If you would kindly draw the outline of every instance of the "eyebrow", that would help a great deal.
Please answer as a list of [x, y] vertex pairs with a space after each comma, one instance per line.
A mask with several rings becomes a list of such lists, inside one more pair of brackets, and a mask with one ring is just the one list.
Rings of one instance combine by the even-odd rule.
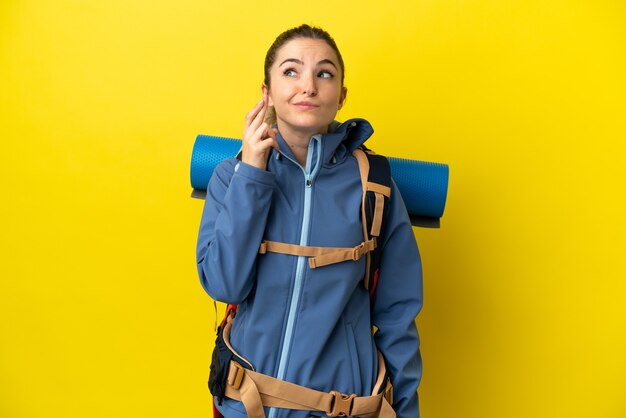
[[[292, 62], [296, 63], [300, 65], [305, 65], [303, 64], [305, 63], [300, 60], [293, 58], [288, 58], [279, 65], [280, 66], [288, 62]], [[337, 67], [334, 62], [333, 62], [329, 59], [323, 59], [317, 63], [318, 66], [324, 64], [329, 64], [336, 68], [337, 70]]]

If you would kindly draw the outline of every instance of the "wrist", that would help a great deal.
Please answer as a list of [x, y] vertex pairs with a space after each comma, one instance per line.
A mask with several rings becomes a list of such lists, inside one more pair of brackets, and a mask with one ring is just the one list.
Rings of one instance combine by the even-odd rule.
[[242, 155], [242, 159], [241, 161], [249, 165], [257, 168], [261, 170], [266, 170], [267, 166], [267, 158], [265, 157], [254, 157], [250, 158], [250, 156], [244, 155]]

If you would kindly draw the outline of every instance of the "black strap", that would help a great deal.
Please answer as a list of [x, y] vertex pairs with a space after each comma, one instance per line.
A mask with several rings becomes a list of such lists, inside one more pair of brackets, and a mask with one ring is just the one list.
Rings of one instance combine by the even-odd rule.
[[[390, 199], [385, 196], [384, 201], [383, 218], [379, 237], [377, 237], [377, 245], [374, 251], [370, 253], [369, 262], [369, 276], [364, 278], [364, 284], [370, 295], [371, 306], [373, 306], [379, 273], [382, 253], [382, 244], [384, 239], [385, 227], [388, 216]], [[361, 147], [368, 159], [369, 165], [368, 182], [376, 183], [391, 188], [392, 181], [390, 164], [386, 157], [373, 153], [363, 145]], [[376, 196], [373, 191], [366, 192], [365, 203], [366, 225], [368, 233], [368, 239], [372, 239], [371, 231], [376, 205]]]

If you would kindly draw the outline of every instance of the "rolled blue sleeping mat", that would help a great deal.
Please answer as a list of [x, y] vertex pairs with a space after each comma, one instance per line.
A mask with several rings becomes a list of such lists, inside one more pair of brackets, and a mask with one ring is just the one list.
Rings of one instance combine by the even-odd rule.
[[[387, 157], [390, 163], [392, 175], [407, 208], [413, 225], [427, 227], [439, 227], [439, 220], [444, 212], [447, 195], [449, 172], [448, 164], [435, 163], [391, 157]], [[241, 140], [216, 136], [198, 135], [193, 148], [191, 162], [191, 184], [193, 188], [192, 197], [204, 198], [206, 194], [206, 188], [214, 169], [220, 162], [237, 154], [241, 147]]]

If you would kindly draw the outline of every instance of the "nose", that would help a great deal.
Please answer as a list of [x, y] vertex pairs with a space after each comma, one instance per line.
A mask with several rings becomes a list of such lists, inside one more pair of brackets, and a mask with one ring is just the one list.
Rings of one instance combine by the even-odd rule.
[[315, 75], [312, 73], [304, 77], [303, 78], [303, 84], [302, 89], [304, 94], [308, 96], [313, 96], [317, 95], [317, 90], [316, 79]]

